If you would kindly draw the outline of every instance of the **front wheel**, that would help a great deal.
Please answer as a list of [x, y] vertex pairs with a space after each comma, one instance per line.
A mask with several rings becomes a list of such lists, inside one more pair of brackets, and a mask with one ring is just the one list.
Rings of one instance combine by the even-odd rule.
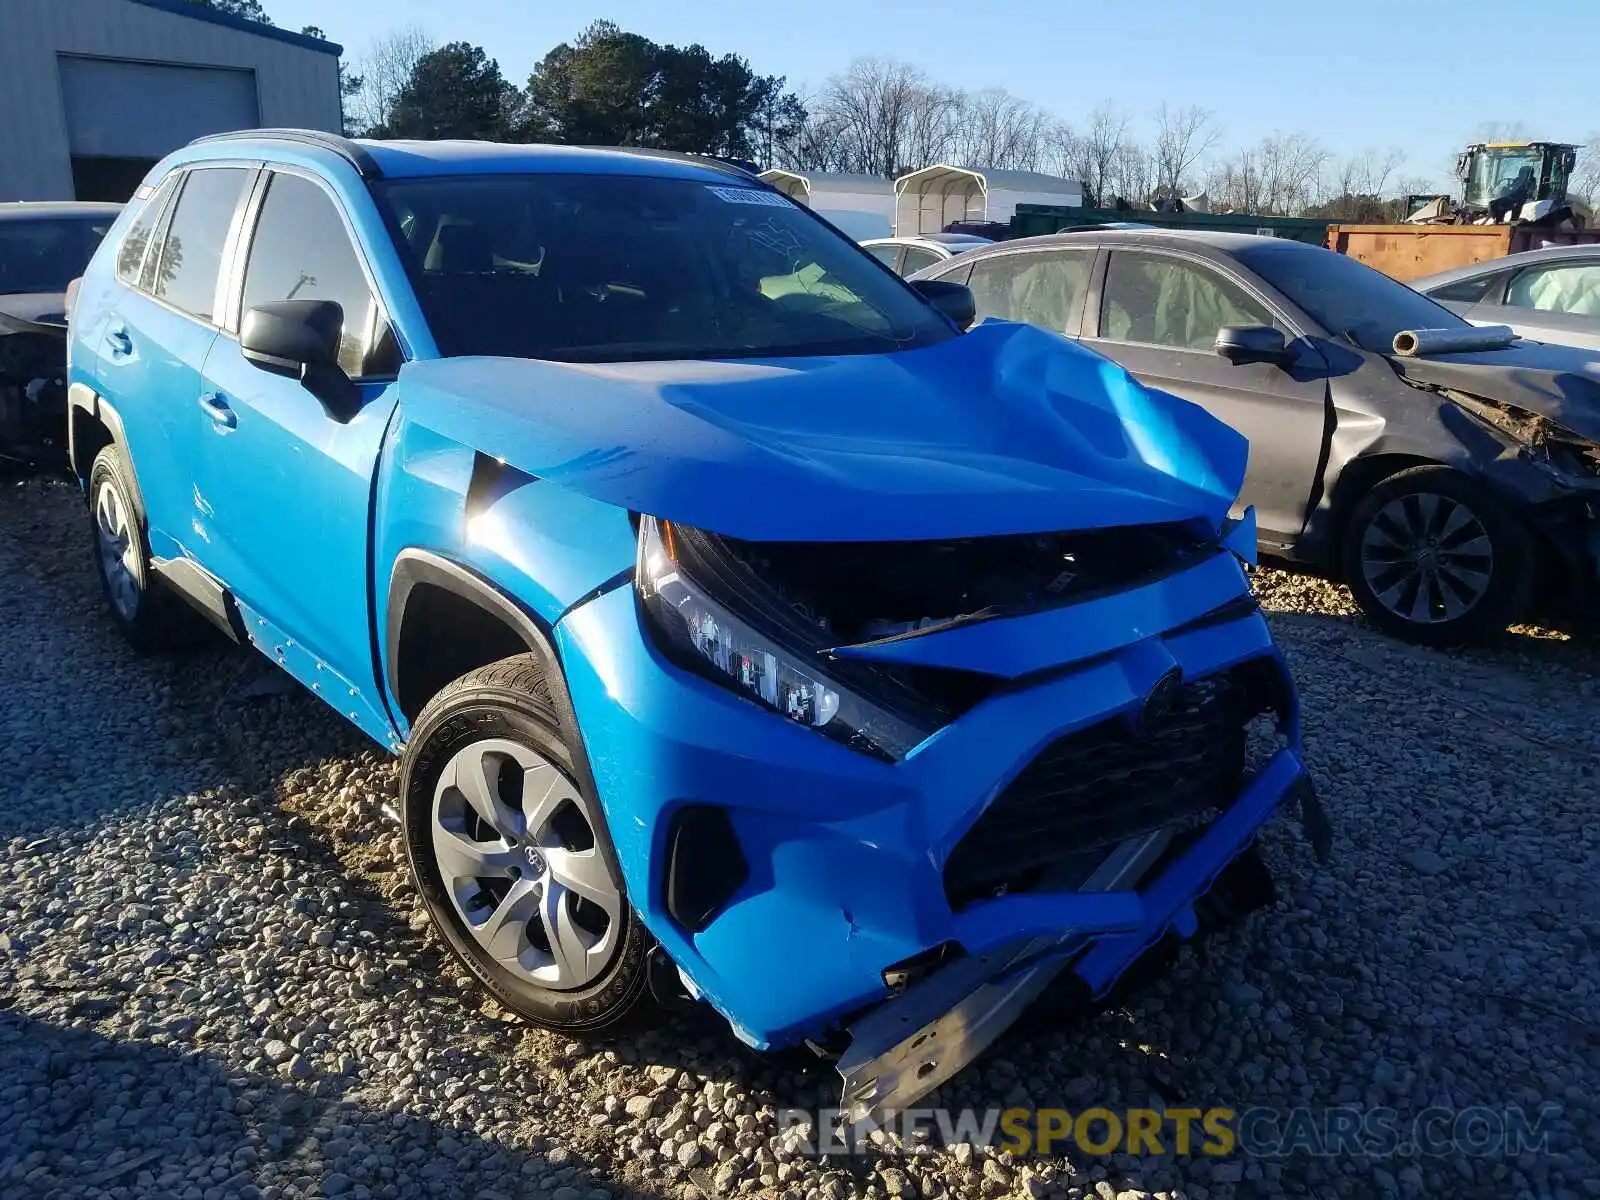
[[1356, 600], [1369, 620], [1379, 629], [1408, 641], [1431, 646], [1454, 646], [1498, 632], [1520, 619], [1530, 602], [1536, 561], [1530, 532], [1493, 495], [1470, 478], [1450, 468], [1430, 465], [1407, 469], [1383, 480], [1354, 506], [1344, 539], [1344, 573]]
[[425, 707], [416, 724], [401, 767], [407, 855], [420, 896], [449, 948], [502, 1006], [539, 1025], [568, 1032], [606, 1032], [633, 1018], [647, 1001], [650, 937], [627, 901], [597, 802], [579, 783], [538, 659], [524, 654], [475, 670], [449, 685]]

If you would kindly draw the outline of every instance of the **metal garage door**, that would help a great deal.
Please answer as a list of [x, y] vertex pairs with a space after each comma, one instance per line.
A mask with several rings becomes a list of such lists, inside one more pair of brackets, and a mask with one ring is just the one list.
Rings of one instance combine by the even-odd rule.
[[204, 134], [259, 126], [256, 80], [253, 71], [61, 55], [58, 61], [77, 199], [126, 200], [149, 166], [169, 152]]

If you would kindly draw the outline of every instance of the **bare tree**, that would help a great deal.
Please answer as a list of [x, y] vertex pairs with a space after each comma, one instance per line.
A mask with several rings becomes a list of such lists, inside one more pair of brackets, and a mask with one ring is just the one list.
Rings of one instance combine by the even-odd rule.
[[1063, 174], [1078, 179], [1083, 185], [1087, 203], [1103, 206], [1111, 202], [1111, 182], [1114, 165], [1128, 140], [1129, 116], [1110, 101], [1104, 101], [1093, 110], [1084, 129], [1061, 144], [1059, 171]]
[[1157, 113], [1157, 131], [1154, 152], [1155, 187], [1172, 195], [1181, 195], [1192, 170], [1219, 140], [1220, 132], [1212, 112], [1197, 106], [1174, 108], [1163, 103]]
[[1481, 142], [1515, 142], [1531, 140], [1529, 128], [1524, 122], [1516, 120], [1493, 120], [1481, 122], [1475, 126], [1467, 141], [1472, 143]]
[[375, 40], [361, 61], [358, 72], [363, 84], [349, 100], [349, 117], [352, 124], [366, 131], [384, 125], [392, 114], [394, 103], [401, 90], [411, 79], [417, 63], [436, 47], [433, 39], [418, 25], [397, 29]]
[[1135, 207], [1146, 207], [1156, 189], [1157, 172], [1155, 156], [1138, 142], [1130, 138], [1121, 143], [1110, 163], [1106, 178], [1107, 200], [1112, 196], [1124, 198]]
[[1404, 163], [1404, 155], [1400, 150], [1392, 148], [1382, 152], [1367, 148], [1350, 155], [1339, 166], [1335, 183], [1335, 197], [1366, 195], [1376, 197], [1384, 197], [1391, 175]]
[[960, 162], [969, 165], [1002, 169], [1039, 170], [1053, 120], [1040, 109], [1000, 87], [964, 95], [960, 98], [954, 152]]
[[889, 176], [927, 156], [940, 156], [954, 130], [953, 112], [959, 105], [959, 95], [932, 82], [920, 68], [890, 60], [866, 58], [854, 60], [844, 72], [828, 79], [813, 108], [813, 156], [818, 167], [825, 160], [831, 167]]

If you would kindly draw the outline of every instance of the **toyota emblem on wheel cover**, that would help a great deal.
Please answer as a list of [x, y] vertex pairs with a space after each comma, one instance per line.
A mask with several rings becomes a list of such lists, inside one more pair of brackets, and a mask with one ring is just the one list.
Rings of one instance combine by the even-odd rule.
[[528, 864], [534, 873], [543, 873], [546, 868], [546, 862], [539, 850], [534, 847], [530, 846], [525, 848], [525, 854]]

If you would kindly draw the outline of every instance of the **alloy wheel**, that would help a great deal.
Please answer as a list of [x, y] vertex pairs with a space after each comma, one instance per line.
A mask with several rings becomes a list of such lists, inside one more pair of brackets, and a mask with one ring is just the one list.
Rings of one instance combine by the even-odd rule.
[[584, 987], [605, 971], [622, 928], [622, 891], [596, 845], [595, 821], [587, 802], [566, 775], [534, 750], [506, 739], [488, 739], [463, 746], [447, 763], [434, 790], [431, 833], [434, 860], [456, 913], [479, 946], [500, 965], [547, 989], [568, 990]]
[[96, 539], [101, 568], [113, 606], [124, 621], [133, 621], [137, 613], [140, 589], [139, 550], [126, 507], [118, 490], [109, 479], [100, 484], [94, 503]]
[[1396, 497], [1377, 512], [1364, 531], [1361, 546], [1361, 564], [1365, 580], [1380, 604], [1400, 618], [1425, 625], [1458, 620], [1479, 604], [1490, 589], [1494, 570], [1493, 546], [1485, 526], [1468, 507], [1456, 500], [1435, 492], [1419, 492]]

